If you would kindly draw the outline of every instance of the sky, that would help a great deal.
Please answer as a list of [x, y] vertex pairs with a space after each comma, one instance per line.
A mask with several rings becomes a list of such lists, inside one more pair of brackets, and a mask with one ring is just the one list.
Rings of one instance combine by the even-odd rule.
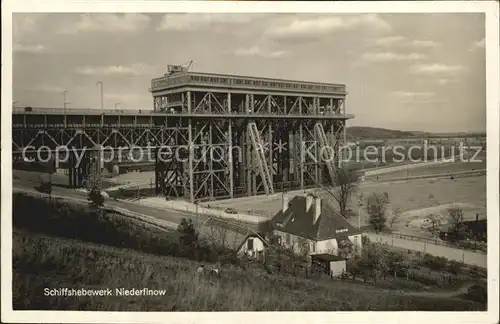
[[165, 74], [168, 64], [181, 64], [194, 60], [192, 71], [280, 78], [346, 84], [348, 92], [346, 107], [348, 113], [356, 115], [347, 126], [366, 126], [415, 131], [444, 132], [484, 132], [486, 128], [485, 34], [484, 14], [320, 14], [121, 14], [101, 13], [89, 14], [43, 13], [25, 14], [15, 13], [13, 17], [13, 98], [15, 105], [39, 107], [64, 107], [63, 92], [66, 88], [68, 108], [100, 108], [98, 81], [104, 82], [104, 108], [139, 109], [152, 109], [153, 102], [150, 90], [151, 79]]

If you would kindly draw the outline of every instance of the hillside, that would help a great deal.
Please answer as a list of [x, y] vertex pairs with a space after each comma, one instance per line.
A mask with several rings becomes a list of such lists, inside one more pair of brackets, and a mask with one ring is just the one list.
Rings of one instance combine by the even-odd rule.
[[347, 128], [347, 139], [378, 139], [401, 138], [414, 137], [415, 133], [411, 132], [403, 131], [372, 127], [356, 126], [352, 126]]
[[[13, 305], [15, 310], [81, 310], [104, 311], [307, 311], [429, 310], [449, 311], [454, 310], [480, 310], [484, 308], [481, 304], [457, 298], [443, 298], [409, 294], [396, 290], [384, 289], [361, 283], [323, 279], [312, 280], [298, 277], [269, 274], [259, 268], [243, 269], [235, 266], [224, 269], [220, 279], [197, 276], [196, 269], [199, 263], [188, 259], [165, 256], [160, 256], [69, 239], [65, 239], [15, 230], [13, 238], [13, 266]], [[70, 289], [111, 289], [115, 295], [105, 296], [69, 298], [62, 296], [44, 296], [44, 287], [66, 287]], [[117, 296], [116, 288], [135, 289], [146, 288], [162, 292], [163, 296]]]
[[[180, 231], [166, 232], [151, 228], [135, 220], [125, 219], [118, 215], [102, 213], [87, 206], [63, 203], [56, 200], [48, 201], [16, 193], [13, 200], [13, 305], [15, 310], [82, 310], [105, 311], [288, 311], [393, 310], [484, 310], [485, 304], [463, 299], [459, 296], [445, 296], [425, 291], [426, 284], [437, 283], [443, 275], [435, 278], [425, 277], [425, 285], [413, 280], [398, 278], [376, 281], [332, 280], [319, 274], [308, 274], [294, 267], [298, 264], [285, 254], [275, 255], [269, 253], [270, 264], [279, 263], [279, 271], [272, 265], [266, 268], [259, 262], [252, 263], [236, 257], [235, 251], [216, 244], [219, 239], [217, 232], [211, 239], [197, 239], [193, 245], [193, 233], [187, 225]], [[114, 293], [110, 296], [80, 296], [76, 298], [61, 296], [45, 296], [45, 288], [52, 288], [65, 287], [69, 289], [109, 289]], [[201, 263], [210, 267], [215, 261], [223, 264], [220, 278], [200, 277], [195, 270]], [[162, 291], [162, 296], [118, 296], [115, 289], [146, 289]]]
[[384, 139], [399, 138], [418, 137], [423, 136], [430, 137], [434, 136], [439, 137], [453, 137], [470, 136], [483, 137], [487, 135], [484, 133], [469, 133], [465, 132], [451, 133], [434, 133], [419, 131], [404, 131], [387, 129], [374, 127], [360, 126], [352, 126], [347, 128], [347, 138], [351, 140], [354, 139]]

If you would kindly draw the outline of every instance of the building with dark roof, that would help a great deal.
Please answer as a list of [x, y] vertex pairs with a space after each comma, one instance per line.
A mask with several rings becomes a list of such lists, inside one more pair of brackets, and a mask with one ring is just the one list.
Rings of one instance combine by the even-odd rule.
[[246, 255], [251, 258], [259, 259], [263, 258], [265, 248], [269, 246], [268, 242], [261, 236], [255, 233], [253, 233], [246, 236], [237, 249], [237, 253], [240, 255]]
[[348, 223], [336, 210], [326, 203], [322, 203], [321, 198], [309, 194], [306, 196], [295, 196], [290, 201], [284, 196], [282, 209], [272, 218], [271, 225], [274, 235], [278, 236], [282, 244], [298, 252], [306, 250], [311, 254], [321, 254], [325, 253], [338, 255], [339, 247], [346, 245], [352, 245], [358, 248], [362, 248], [361, 236], [361, 232]]
[[479, 219], [479, 215], [476, 213], [476, 220], [465, 221], [458, 223], [461, 230], [457, 232], [454, 225], [449, 223], [439, 226], [439, 234], [441, 239], [446, 240], [462, 240], [468, 237], [475, 240], [482, 241], [487, 241], [487, 219]]

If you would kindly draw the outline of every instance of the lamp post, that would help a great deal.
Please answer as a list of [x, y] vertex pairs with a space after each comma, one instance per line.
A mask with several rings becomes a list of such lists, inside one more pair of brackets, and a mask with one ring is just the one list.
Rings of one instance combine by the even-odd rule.
[[100, 86], [100, 94], [101, 112], [101, 125], [105, 124], [104, 123], [104, 111], [103, 94], [103, 82], [101, 81], [99, 81], [95, 84], [98, 86]]
[[103, 94], [103, 82], [101, 81], [99, 81], [95, 84], [100, 87], [100, 99], [101, 109], [102, 113], [104, 113], [104, 109]]
[[66, 95], [68, 91], [69, 90], [65, 89], [63, 91], [63, 109], [65, 115], [66, 112], [67, 104]]

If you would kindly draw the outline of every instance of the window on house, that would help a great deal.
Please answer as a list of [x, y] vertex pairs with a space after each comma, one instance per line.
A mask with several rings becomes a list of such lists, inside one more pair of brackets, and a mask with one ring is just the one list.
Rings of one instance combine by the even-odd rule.
[[253, 238], [249, 238], [251, 239], [248, 239], [247, 244], [247, 249], [249, 250], [253, 250], [254, 246]]
[[315, 244], [314, 240], [312, 243], [311, 241], [311, 249], [314, 254], [316, 251]]

